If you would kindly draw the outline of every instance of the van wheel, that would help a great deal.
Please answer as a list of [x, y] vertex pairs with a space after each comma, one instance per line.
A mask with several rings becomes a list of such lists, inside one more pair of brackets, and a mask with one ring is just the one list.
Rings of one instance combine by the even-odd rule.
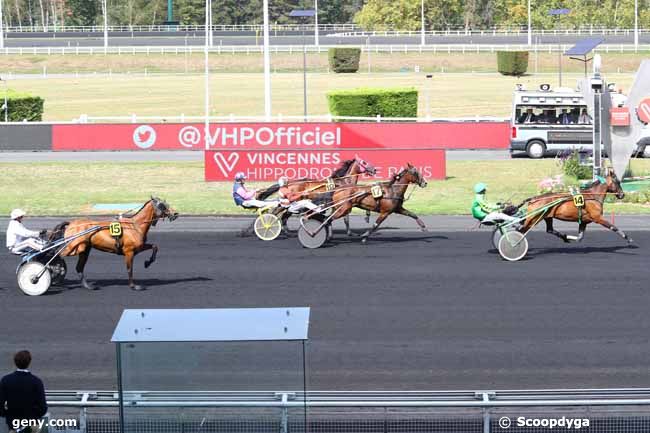
[[526, 148], [527, 155], [531, 158], [537, 159], [541, 158], [545, 155], [546, 151], [546, 145], [542, 141], [536, 140], [532, 140], [534, 141], [529, 142]]

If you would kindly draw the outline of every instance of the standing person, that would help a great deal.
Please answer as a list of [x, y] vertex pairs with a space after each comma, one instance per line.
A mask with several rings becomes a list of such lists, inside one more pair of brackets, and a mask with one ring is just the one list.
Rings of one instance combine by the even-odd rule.
[[519, 118], [518, 123], [527, 123], [525, 124], [537, 122], [538, 118], [534, 113], [532, 108], [528, 108], [526, 112]]
[[14, 373], [4, 376], [0, 381], [0, 416], [4, 417], [11, 433], [39, 433], [41, 428], [31, 427], [30, 429], [18, 428], [14, 423], [28, 421], [35, 422], [42, 418], [47, 412], [47, 407], [43, 382], [28, 370], [31, 362], [31, 355], [29, 351], [24, 350], [16, 353], [13, 359], [17, 369]]
[[27, 229], [23, 224], [22, 221], [26, 214], [26, 212], [21, 209], [13, 209], [10, 216], [11, 220], [7, 228], [6, 235], [6, 246], [13, 254], [20, 254], [25, 251], [30, 249], [40, 251], [44, 247], [44, 242], [40, 240], [40, 235], [46, 232], [44, 230], [40, 232]]
[[591, 124], [592, 122], [592, 120], [588, 113], [586, 108], [583, 108], [580, 115], [578, 119], [578, 123], [581, 124]]
[[560, 115], [558, 119], [558, 123], [566, 125], [572, 123], [572, 119], [570, 113], [568, 109], [564, 109], [562, 113]]

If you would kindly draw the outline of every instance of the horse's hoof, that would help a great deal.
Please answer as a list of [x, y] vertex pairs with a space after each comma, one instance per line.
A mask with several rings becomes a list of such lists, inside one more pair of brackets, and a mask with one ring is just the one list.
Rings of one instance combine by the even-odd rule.
[[365, 238], [362, 238], [361, 242], [362, 244], [366, 244], [367, 242], [367, 238], [363, 237]]
[[94, 291], [97, 290], [97, 287], [89, 283], [84, 283], [86, 284], [82, 284], [84, 288], [90, 291]]
[[138, 285], [136, 285], [129, 287], [134, 291], [143, 291], [146, 289], [142, 286]]
[[419, 230], [424, 233], [426, 233], [430, 231], [425, 227], [423, 227]]

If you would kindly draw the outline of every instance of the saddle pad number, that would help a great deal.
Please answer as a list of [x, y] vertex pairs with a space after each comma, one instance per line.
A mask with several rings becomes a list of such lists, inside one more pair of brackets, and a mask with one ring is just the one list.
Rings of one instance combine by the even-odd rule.
[[122, 236], [122, 227], [120, 222], [111, 222], [109, 226], [109, 231], [112, 237], [118, 237]]
[[585, 203], [584, 197], [582, 194], [578, 194], [578, 195], [573, 196], [573, 201], [575, 206], [579, 208], [582, 207], [584, 207]]
[[331, 191], [335, 189], [336, 186], [334, 180], [330, 178], [327, 179], [326, 187], [327, 191]]
[[383, 191], [380, 185], [376, 185], [371, 187], [371, 193], [374, 199], [375, 198], [381, 198], [383, 195]]

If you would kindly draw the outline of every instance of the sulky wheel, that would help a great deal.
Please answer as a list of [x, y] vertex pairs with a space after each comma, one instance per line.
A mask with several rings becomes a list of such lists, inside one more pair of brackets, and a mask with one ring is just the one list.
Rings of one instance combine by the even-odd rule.
[[64, 283], [65, 278], [67, 271], [67, 267], [64, 259], [58, 256], [50, 263], [49, 268], [51, 275], [51, 285], [60, 285]]
[[517, 231], [508, 231], [503, 235], [499, 241], [499, 245], [498, 249], [501, 256], [508, 261], [517, 261], [523, 258], [526, 254], [528, 250], [528, 242], [525, 236], [521, 233]]
[[51, 282], [51, 275], [49, 270], [42, 263], [35, 261], [31, 261], [23, 264], [20, 267], [17, 274], [17, 280], [20, 288], [26, 295], [33, 296], [38, 296], [44, 294], [49, 289]]
[[498, 251], [499, 247], [499, 242], [501, 238], [503, 235], [503, 233], [513, 231], [514, 229], [512, 226], [508, 225], [509, 226], [504, 226], [500, 229], [497, 225], [494, 229], [492, 233], [492, 244], [494, 248], [494, 249]]
[[258, 216], [255, 221], [254, 226], [254, 230], [258, 238], [264, 241], [271, 241], [275, 239], [280, 235], [282, 228], [282, 224], [279, 218], [275, 215], [271, 213], [265, 213]]
[[309, 219], [302, 222], [298, 232], [298, 238], [303, 247], [311, 249], [315, 249], [320, 247], [327, 241], [328, 235], [327, 226], [323, 226], [321, 222], [314, 219]]

